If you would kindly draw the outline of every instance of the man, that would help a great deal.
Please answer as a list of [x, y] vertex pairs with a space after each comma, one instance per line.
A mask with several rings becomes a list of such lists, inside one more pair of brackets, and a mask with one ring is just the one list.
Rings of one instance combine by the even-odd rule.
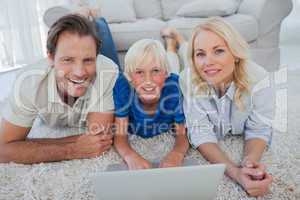
[[[110, 127], [113, 122], [113, 105], [112, 90], [118, 74], [118, 67], [109, 59], [101, 55], [97, 56], [100, 46], [93, 24], [88, 19], [78, 15], [68, 15], [61, 18], [55, 23], [51, 27], [48, 33], [47, 46], [49, 66], [44, 66], [32, 67], [24, 70], [17, 78], [11, 94], [6, 105], [3, 109], [0, 131], [0, 162], [13, 162], [26, 164], [95, 157], [108, 150], [112, 144], [112, 136]], [[58, 126], [87, 127], [85, 134], [53, 139], [48, 138], [42, 139], [31, 139], [27, 137], [34, 121], [39, 116], [48, 126]]]

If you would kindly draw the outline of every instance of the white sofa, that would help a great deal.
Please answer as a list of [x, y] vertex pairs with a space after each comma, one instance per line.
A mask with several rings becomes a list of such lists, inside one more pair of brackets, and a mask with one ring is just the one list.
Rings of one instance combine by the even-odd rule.
[[[191, 33], [193, 28], [198, 24], [205, 20], [206, 16], [196, 17], [184, 17], [176, 15], [179, 9], [195, 0], [99, 0], [99, 2], [110, 2], [101, 6], [103, 16], [107, 18], [120, 58], [121, 63], [123, 63], [123, 57], [130, 46], [136, 41], [143, 38], [151, 38], [160, 39], [160, 30], [164, 27], [171, 26], [176, 28], [188, 38]], [[289, 14], [292, 9], [292, 0], [230, 0], [237, 2], [237, 8], [230, 14], [225, 14], [224, 19], [232, 24], [243, 35], [250, 45], [252, 58], [259, 64], [266, 68], [269, 72], [278, 69], [280, 62], [280, 56], [279, 39], [281, 23], [285, 17]], [[196, 0], [204, 2], [204, 4], [209, 6], [212, 0]], [[133, 11], [124, 6], [124, 2], [131, 4]], [[219, 4], [221, 2], [225, 4], [218, 7], [226, 7], [225, 3], [229, 0], [218, 0]]]

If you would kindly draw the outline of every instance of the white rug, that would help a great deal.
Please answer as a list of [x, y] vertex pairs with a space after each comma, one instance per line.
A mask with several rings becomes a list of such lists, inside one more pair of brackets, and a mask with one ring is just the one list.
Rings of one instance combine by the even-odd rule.
[[[95, 198], [91, 183], [91, 177], [96, 173], [100, 171], [104, 171], [109, 164], [115, 164], [123, 161], [113, 149], [99, 158], [67, 161], [52, 163], [32, 165], [21, 165], [12, 163], [8, 164], [0, 164], [0, 200], [13, 200], [17, 199], [32, 200], [73, 200], [81, 199], [94, 200]], [[263, 162], [267, 164], [269, 172], [273, 174], [274, 180], [270, 194], [257, 199], [265, 200], [283, 200], [281, 199], [295, 200], [300, 199], [300, 168], [300, 158], [298, 148], [300, 142], [298, 137], [300, 129], [299, 122], [300, 117], [297, 111], [300, 107], [292, 94], [293, 107], [289, 113], [289, 118], [293, 119], [287, 128], [287, 121], [283, 118], [287, 117], [287, 110], [284, 110], [287, 104], [286, 99], [286, 88], [278, 89], [280, 102], [277, 106], [277, 130], [273, 137], [272, 148], [264, 154]], [[165, 134], [154, 138], [145, 140], [132, 136], [131, 141], [134, 148], [147, 159], [152, 160], [157, 160], [164, 156], [172, 147], [174, 140], [172, 136]], [[241, 187], [224, 176], [222, 181], [218, 189], [217, 200], [230, 199], [234, 200], [239, 199], [256, 199], [248, 197]], [[66, 136], [70, 133], [75, 133], [79, 130], [65, 128], [57, 129], [51, 129], [42, 125], [38, 120], [30, 135], [32, 136], [41, 137], [45, 136], [50, 137]], [[236, 162], [240, 161], [242, 153], [243, 141], [241, 137], [228, 138], [219, 144]], [[189, 150], [187, 157], [197, 159], [200, 164], [208, 164], [197, 151]], [[280, 132], [287, 129], [288, 131]]]

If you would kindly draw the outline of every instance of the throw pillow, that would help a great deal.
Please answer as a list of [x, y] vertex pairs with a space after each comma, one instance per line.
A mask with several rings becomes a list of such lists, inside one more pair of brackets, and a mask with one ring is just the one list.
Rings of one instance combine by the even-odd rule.
[[161, 5], [163, 17], [166, 20], [172, 19], [172, 18], [176, 17], [176, 13], [182, 6], [192, 2], [196, 0], [161, 0]]
[[101, 0], [100, 3], [101, 15], [105, 18], [108, 23], [115, 23], [128, 22], [132, 22], [136, 21], [136, 15], [134, 7], [133, 0]]
[[210, 1], [204, 0], [196, 0], [183, 6], [177, 11], [176, 15], [182, 17], [202, 17], [221, 16], [225, 16], [234, 14], [237, 10], [239, 6], [239, 0], [208, 0]]
[[71, 13], [71, 10], [69, 9], [65, 6], [55, 6], [46, 10], [43, 16], [43, 20], [45, 24], [49, 27], [51, 27], [53, 23], [59, 19], [59, 18]]

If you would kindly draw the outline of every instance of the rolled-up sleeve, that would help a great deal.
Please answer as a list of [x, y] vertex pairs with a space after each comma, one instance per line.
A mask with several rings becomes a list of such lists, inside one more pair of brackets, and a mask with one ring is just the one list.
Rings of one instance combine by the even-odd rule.
[[38, 87], [33, 84], [36, 82], [31, 82], [27, 80], [27, 84], [23, 84], [22, 78], [21, 73], [20, 78], [18, 77], [15, 82], [9, 97], [7, 98], [6, 103], [2, 111], [2, 117], [6, 120], [18, 126], [25, 127], [32, 127], [33, 123], [36, 118], [38, 114], [38, 112], [37, 108], [35, 104], [35, 88]]
[[245, 124], [245, 140], [257, 138], [261, 139], [265, 141], [270, 145], [272, 140], [273, 126], [273, 122], [275, 111], [275, 91], [272, 86], [271, 81], [269, 77], [267, 77], [255, 85], [251, 93], [251, 98], [252, 110]]
[[212, 123], [209, 120], [207, 113], [201, 106], [197, 101], [197, 99], [193, 98], [185, 98], [184, 101], [184, 112], [186, 116], [186, 124], [188, 131], [188, 137], [189, 141], [193, 148], [198, 148], [201, 144], [208, 143], [216, 143], [219, 141], [218, 140], [214, 131], [213, 127], [214, 127]]
[[110, 112], [114, 111], [113, 93], [113, 89], [119, 74], [118, 67], [114, 62], [107, 58], [101, 55], [97, 57], [97, 74], [96, 79], [93, 85], [92, 85], [90, 101], [88, 107], [87, 112]]
[[185, 123], [185, 117], [183, 107], [183, 97], [180, 91], [178, 92], [179, 94], [177, 96], [176, 103], [177, 107], [176, 111], [174, 115], [175, 122], [179, 124], [181, 124]]
[[133, 94], [134, 92], [130, 86], [126, 78], [123, 74], [120, 74], [117, 80], [113, 90], [113, 97], [114, 101], [115, 111], [114, 113], [116, 117], [127, 117], [129, 113], [129, 109], [132, 102]]

